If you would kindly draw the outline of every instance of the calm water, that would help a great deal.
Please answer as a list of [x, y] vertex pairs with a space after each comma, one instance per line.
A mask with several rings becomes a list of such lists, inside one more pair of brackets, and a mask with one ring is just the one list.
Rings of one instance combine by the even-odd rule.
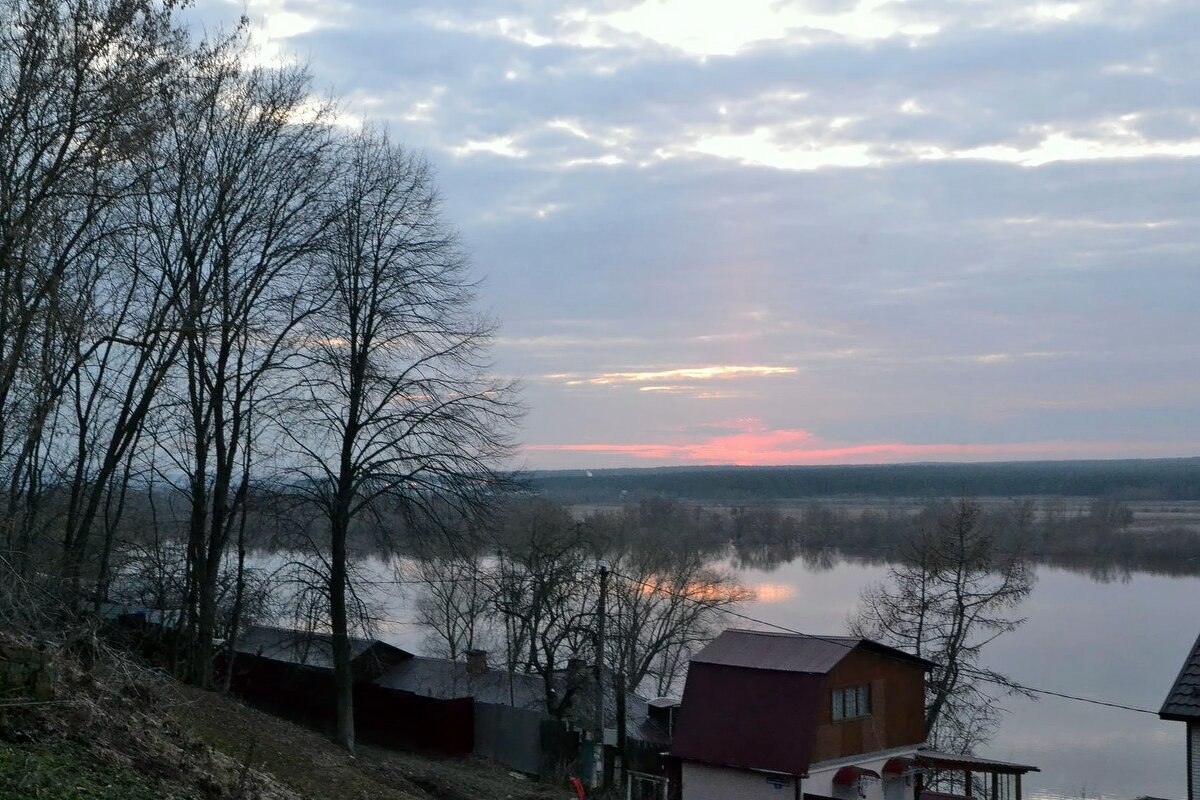
[[[1200, 630], [1200, 579], [1133, 574], [1127, 582], [1100, 583], [1083, 574], [1041, 566], [1035, 588], [1021, 611], [1029, 619], [1021, 628], [993, 643], [983, 657], [988, 664], [1022, 684], [1157, 710]], [[1027, 794], [1037, 797], [1183, 798], [1186, 794], [1184, 725], [1160, 721], [1156, 716], [1093, 706], [1056, 698], [1005, 697], [1001, 703], [1007, 713], [997, 736], [979, 754], [1041, 766], [1042, 772], [1026, 777]], [[884, 576], [886, 568], [843, 563], [826, 571], [815, 571], [797, 560], [770, 570], [741, 570], [740, 575], [748, 585], [759, 588], [760, 600], [747, 605], [747, 615], [812, 633], [841, 633], [863, 586]]]
[[[1040, 566], [1034, 590], [1020, 611], [1029, 619], [1021, 628], [991, 644], [984, 662], [1022, 684], [1157, 710], [1200, 629], [1200, 578], [1133, 574], [1128, 580], [1103, 583], [1078, 572]], [[1006, 713], [999, 733], [979, 754], [1039, 766], [1043, 771], [1026, 777], [1026, 797], [1048, 798], [1134, 798], [1145, 795], [1182, 799], [1186, 794], [1184, 729], [1181, 723], [1161, 722], [1156, 716], [1093, 706], [1057, 698], [1005, 697], [1000, 702]], [[741, 607], [744, 614], [818, 635], [843, 633], [864, 586], [885, 576], [886, 567], [843, 562], [827, 569], [815, 569], [798, 560], [772, 568], [736, 570], [742, 581], [757, 592], [758, 599]], [[399, 596], [393, 587], [386, 601], [388, 621], [380, 635], [400, 645], [420, 651], [425, 631], [411, 622], [410, 597]], [[731, 618], [732, 627], [753, 627]]]

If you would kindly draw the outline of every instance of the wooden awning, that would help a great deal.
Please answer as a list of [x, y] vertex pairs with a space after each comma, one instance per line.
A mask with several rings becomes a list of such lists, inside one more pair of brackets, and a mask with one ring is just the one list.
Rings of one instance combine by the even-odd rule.
[[926, 768], [995, 774], [1023, 775], [1027, 773], [1041, 771], [1035, 766], [1000, 761], [967, 755], [943, 753], [929, 750], [917, 751], [915, 758], [918, 766]]
[[901, 756], [889, 759], [884, 765], [882, 769], [882, 774], [886, 776], [901, 776], [916, 766], [916, 759], [912, 757]]

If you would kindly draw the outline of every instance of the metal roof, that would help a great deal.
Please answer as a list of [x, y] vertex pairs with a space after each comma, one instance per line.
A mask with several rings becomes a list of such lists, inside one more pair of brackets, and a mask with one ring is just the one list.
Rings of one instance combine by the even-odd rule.
[[[333, 666], [331, 634], [265, 626], [252, 626], [239, 635], [233, 646], [234, 652], [315, 669], [331, 670]], [[351, 660], [357, 660], [370, 650], [381, 650], [393, 655], [404, 657], [411, 654], [380, 641], [350, 636]]]
[[1162, 719], [1186, 721], [1200, 719], [1200, 638], [1198, 638], [1192, 648], [1166, 698], [1158, 714]]
[[[478, 674], [471, 674], [465, 663], [442, 658], [416, 656], [394, 665], [373, 682], [378, 686], [440, 699], [471, 698], [479, 703], [508, 706], [546, 714], [544, 681], [541, 675], [490, 668]], [[576, 690], [566, 717], [582, 727], [590, 727], [593, 717], [595, 682], [590, 669], [581, 674], [582, 685]], [[648, 702], [634, 691], [627, 691], [626, 696], [626, 732], [641, 739], [639, 729], [648, 719]], [[610, 678], [604, 697], [605, 726], [614, 727], [617, 715], [616, 694]], [[564, 691], [567, 683], [567, 670], [556, 670], [551, 681], [558, 692]]]
[[947, 769], [973, 769], [982, 772], [993, 772], [1009, 774], [1021, 774], [1041, 771], [1035, 766], [996, 760], [970, 755], [946, 753], [927, 749], [921, 749], [916, 752], [915, 756], [919, 765]]
[[833, 636], [809, 636], [797, 634], [731, 629], [725, 631], [692, 658], [690, 662], [811, 674], [826, 674], [853, 650], [863, 649], [929, 668], [934, 667], [932, 663], [905, 652], [874, 641], [857, 637]]
[[541, 676], [490, 669], [472, 676], [465, 663], [446, 659], [416, 656], [393, 667], [375, 681], [376, 685], [408, 692], [422, 696], [441, 699], [472, 698], [478, 702], [541, 711], [545, 709], [543, 680]]
[[691, 659], [682, 703], [677, 720], [671, 755], [697, 762], [802, 775], [809, 770], [827, 674], [853, 651], [864, 651], [895, 659], [926, 671], [932, 663], [870, 640], [853, 637], [816, 636], [731, 629], [726, 631]]

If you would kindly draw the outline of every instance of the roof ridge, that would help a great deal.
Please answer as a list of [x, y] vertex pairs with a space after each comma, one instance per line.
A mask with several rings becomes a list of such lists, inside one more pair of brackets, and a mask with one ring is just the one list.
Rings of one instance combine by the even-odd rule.
[[731, 628], [724, 629], [724, 633], [744, 633], [758, 635], [797, 639], [810, 639], [836, 642], [849, 641], [865, 641], [866, 637], [841, 634], [817, 634], [780, 631], [771, 631], [743, 628]]

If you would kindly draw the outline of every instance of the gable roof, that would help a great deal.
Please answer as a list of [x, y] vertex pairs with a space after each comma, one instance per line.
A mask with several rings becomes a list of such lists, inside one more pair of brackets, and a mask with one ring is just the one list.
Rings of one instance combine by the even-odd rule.
[[1161, 719], [1186, 721], [1200, 719], [1200, 638], [1198, 638], [1192, 648], [1168, 694], [1160, 710], [1159, 715]]
[[855, 649], [862, 649], [929, 669], [935, 667], [933, 663], [898, 649], [865, 638], [838, 636], [809, 636], [787, 633], [730, 629], [725, 631], [692, 658], [690, 662], [811, 674], [826, 674]]
[[682, 703], [678, 713], [671, 755], [686, 760], [735, 768], [764, 770], [794, 775], [806, 775], [815, 743], [816, 718], [823, 694], [825, 675], [804, 672], [760, 669], [719, 664], [694, 663], [689, 667]]

